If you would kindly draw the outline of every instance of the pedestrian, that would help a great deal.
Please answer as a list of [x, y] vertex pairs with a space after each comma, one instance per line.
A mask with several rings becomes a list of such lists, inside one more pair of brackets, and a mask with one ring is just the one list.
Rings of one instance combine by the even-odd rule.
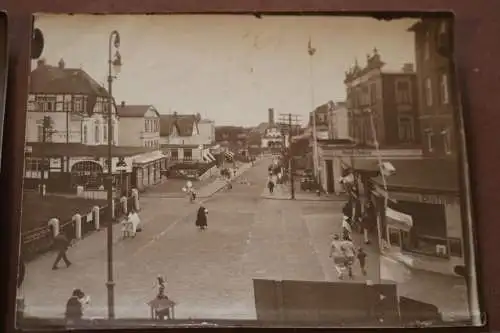
[[207, 217], [208, 211], [205, 207], [201, 206], [200, 206], [197, 213], [196, 223], [195, 223], [198, 228], [202, 231], [204, 231], [207, 227]]
[[89, 303], [89, 297], [86, 297], [84, 292], [80, 289], [76, 289], [72, 291], [72, 295], [68, 300], [66, 304], [65, 318], [68, 324], [75, 324], [83, 318], [84, 310], [84, 305]]
[[347, 216], [343, 215], [342, 220], [342, 231], [343, 239], [347, 239], [351, 240], [351, 236], [352, 230], [349, 219]]
[[358, 251], [357, 257], [359, 262], [362, 274], [365, 276], [367, 275], [366, 266], [366, 260], [367, 254], [362, 247]]
[[344, 261], [344, 256], [341, 250], [341, 243], [339, 235], [335, 234], [332, 241], [330, 245], [330, 252], [329, 257], [333, 259], [333, 263], [339, 279], [343, 279], [343, 272], [341, 266], [344, 265], [345, 259]]
[[66, 267], [70, 267], [72, 264], [67, 257], [66, 253], [71, 244], [69, 237], [68, 237], [63, 233], [59, 233], [54, 239], [54, 243], [53, 245], [56, 251], [58, 251], [58, 254], [54, 263], [52, 267], [53, 271], [58, 269], [58, 263], [62, 260], [66, 263]]
[[341, 249], [345, 257], [345, 267], [347, 268], [349, 277], [352, 279], [353, 277], [352, 265], [354, 264], [356, 253], [355, 247], [353, 243], [350, 239], [351, 238], [344, 238], [344, 239], [341, 243]]
[[273, 194], [274, 189], [275, 185], [272, 179], [269, 179], [268, 181], [268, 185], [269, 193], [272, 194]]

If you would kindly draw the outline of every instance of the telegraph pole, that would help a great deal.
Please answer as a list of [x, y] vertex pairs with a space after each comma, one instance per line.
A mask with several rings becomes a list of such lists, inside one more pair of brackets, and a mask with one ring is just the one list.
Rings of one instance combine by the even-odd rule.
[[[289, 113], [287, 114], [280, 114], [280, 121], [279, 123], [281, 127], [283, 132], [285, 132], [285, 128], [288, 135], [288, 171], [290, 179], [291, 200], [295, 200], [295, 171], [293, 157], [292, 143], [293, 129], [295, 125], [296, 129], [300, 124], [299, 119], [299, 115]], [[283, 136], [283, 137], [285, 141], [285, 136]]]

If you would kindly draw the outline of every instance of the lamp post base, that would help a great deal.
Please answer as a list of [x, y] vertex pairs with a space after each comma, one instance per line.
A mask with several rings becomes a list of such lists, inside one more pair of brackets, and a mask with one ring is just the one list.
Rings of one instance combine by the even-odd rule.
[[108, 295], [108, 319], [113, 319], [115, 318], [114, 299], [114, 289], [115, 283], [112, 281], [107, 281], [106, 284]]

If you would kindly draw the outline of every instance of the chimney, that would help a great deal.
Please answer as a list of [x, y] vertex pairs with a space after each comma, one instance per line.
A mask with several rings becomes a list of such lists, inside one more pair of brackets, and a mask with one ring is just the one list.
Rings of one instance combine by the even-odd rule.
[[274, 110], [273, 108], [269, 108], [268, 111], [268, 121], [269, 125], [273, 125], [275, 124], [274, 117]]
[[125, 107], [126, 104], [125, 101], [121, 101], [121, 107]]
[[41, 59], [37, 60], [37, 68], [42, 67], [44, 67], [46, 64], [46, 60], [43, 58], [39, 58]]
[[414, 67], [413, 63], [406, 63], [404, 64], [402, 69], [403, 73], [414, 73]]
[[63, 59], [61, 58], [58, 63], [58, 66], [60, 69], [64, 69], [65, 67], [65, 63]]

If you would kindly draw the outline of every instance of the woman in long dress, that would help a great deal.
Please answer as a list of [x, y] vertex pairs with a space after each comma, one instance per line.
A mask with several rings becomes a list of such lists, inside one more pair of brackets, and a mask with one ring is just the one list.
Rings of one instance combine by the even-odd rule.
[[199, 209], [198, 209], [196, 221], [196, 226], [201, 230], [205, 230], [207, 227], [207, 214], [208, 212], [206, 208], [202, 206], [201, 205]]

